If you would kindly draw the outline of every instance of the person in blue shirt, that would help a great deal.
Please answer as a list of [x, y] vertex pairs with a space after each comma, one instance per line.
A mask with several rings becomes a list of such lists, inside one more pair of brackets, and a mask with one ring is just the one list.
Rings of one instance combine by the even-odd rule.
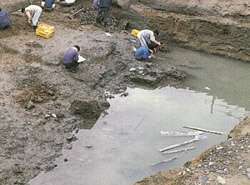
[[41, 1], [41, 5], [45, 10], [49, 10], [49, 11], [55, 8], [55, 4], [54, 0], [43, 0]]
[[149, 46], [141, 46], [140, 48], [136, 49], [135, 50], [135, 58], [138, 60], [146, 60], [151, 58], [151, 55], [149, 54], [154, 53], [155, 49], [158, 45], [151, 43], [149, 44], [147, 45]]
[[66, 50], [64, 53], [62, 60], [62, 62], [66, 68], [74, 68], [78, 66], [79, 65], [78, 61], [79, 59], [79, 55], [80, 47], [77, 45], [76, 45], [72, 47], [67, 49]]
[[93, 0], [93, 8], [96, 10], [100, 9], [99, 8], [99, 1], [101, 0]]
[[99, 24], [101, 23], [101, 15], [104, 14], [104, 20], [103, 18], [104, 24], [105, 28], [106, 27], [108, 23], [109, 19], [109, 12], [112, 2], [112, 0], [99, 0], [98, 2], [97, 0], [98, 10], [96, 18], [96, 23]]
[[11, 23], [12, 23], [10, 19], [8, 17], [6, 11], [3, 11], [0, 7], [0, 29], [5, 29], [9, 27], [10, 25], [11, 27]]

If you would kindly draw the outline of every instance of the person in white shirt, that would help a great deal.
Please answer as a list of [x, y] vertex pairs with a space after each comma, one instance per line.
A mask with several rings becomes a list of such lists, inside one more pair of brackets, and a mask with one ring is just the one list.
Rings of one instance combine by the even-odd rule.
[[62, 5], [69, 6], [74, 5], [76, 0], [60, 0], [60, 4]]
[[42, 12], [42, 8], [39, 6], [35, 5], [31, 5], [25, 8], [24, 7], [21, 9], [22, 13], [26, 12], [25, 13], [28, 18], [28, 21], [32, 26], [34, 30], [36, 30], [38, 23], [40, 17]]
[[139, 31], [137, 37], [139, 40], [141, 44], [141, 46], [146, 46], [150, 43], [152, 42], [158, 45], [159, 47], [161, 44], [161, 43], [157, 41], [156, 42], [155, 35], [159, 35], [159, 31], [157, 30], [153, 31], [146, 29], [144, 30]]

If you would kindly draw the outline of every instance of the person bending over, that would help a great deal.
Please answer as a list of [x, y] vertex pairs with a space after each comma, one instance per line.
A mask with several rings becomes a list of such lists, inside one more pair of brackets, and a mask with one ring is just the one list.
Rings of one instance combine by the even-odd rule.
[[42, 12], [42, 8], [39, 6], [35, 5], [31, 5], [25, 8], [24, 7], [21, 9], [22, 13], [25, 13], [28, 19], [29, 24], [31, 24], [33, 29], [36, 30], [37, 26], [38, 26], [38, 22]]
[[140, 48], [136, 49], [135, 50], [135, 58], [138, 60], [146, 60], [152, 58], [151, 54], [154, 53], [155, 49], [158, 45], [154, 44], [155, 43], [151, 43], [149, 44], [147, 45], [149, 46], [141, 46]]
[[138, 32], [137, 38], [139, 39], [141, 46], [146, 46], [150, 43], [154, 43], [160, 46], [161, 44], [160, 42], [156, 41], [155, 36], [155, 35], [159, 35], [159, 31], [157, 30], [152, 31], [147, 29], [143, 30], [142, 30]]
[[79, 55], [80, 47], [77, 45], [74, 46], [70, 48], [67, 48], [65, 52], [64, 53], [62, 60], [62, 62], [66, 68], [74, 68], [78, 66], [79, 65], [78, 61], [79, 59]]

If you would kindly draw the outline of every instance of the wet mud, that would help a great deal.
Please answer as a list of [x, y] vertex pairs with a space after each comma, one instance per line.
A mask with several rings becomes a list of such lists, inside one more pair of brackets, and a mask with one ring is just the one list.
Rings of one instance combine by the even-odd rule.
[[[25, 184], [42, 171], [52, 170], [56, 166], [53, 162], [61, 153], [62, 149], [72, 149], [71, 142], [78, 138], [73, 134], [82, 128], [91, 128], [101, 113], [109, 107], [107, 94], [111, 94], [124, 92], [127, 86], [148, 86], [152, 88], [161, 84], [178, 83], [185, 78], [185, 73], [169, 65], [161, 66], [157, 65], [157, 60], [146, 62], [136, 61], [133, 55], [132, 46], [140, 44], [125, 30], [127, 24], [122, 20], [117, 18], [114, 25], [107, 30], [101, 25], [96, 27], [93, 21], [86, 24], [78, 17], [68, 18], [82, 5], [78, 4], [73, 7], [65, 7], [57, 6], [53, 12], [43, 12], [40, 22], [55, 26], [55, 33], [51, 38], [47, 39], [36, 36], [24, 17], [19, 15], [9, 15], [14, 24], [9, 28], [1, 31], [0, 40], [1, 38], [0, 53], [1, 58], [0, 89], [0, 117], [1, 121], [0, 128], [0, 144], [1, 148], [0, 163], [0, 184]], [[80, 64], [78, 69], [73, 71], [67, 70], [61, 65], [60, 60], [65, 49], [77, 43], [81, 48], [80, 54], [87, 59], [84, 63]], [[150, 79], [150, 83], [138, 73], [132, 77], [130, 68], [145, 69], [146, 78]], [[111, 32], [111, 36], [105, 35], [106, 31]], [[122, 26], [115, 27], [118, 21]], [[92, 12], [91, 4], [87, 3], [89, 8]]]
[[[75, 7], [67, 7], [57, 6], [53, 12], [43, 12], [40, 22], [55, 26], [55, 33], [51, 38], [47, 39], [36, 36], [23, 16], [9, 14], [12, 21], [12, 26], [5, 30], [1, 30], [0, 39], [0, 123], [0, 184], [10, 185], [15, 184], [25, 184], [42, 171], [48, 171], [56, 167], [53, 160], [61, 155], [62, 149], [72, 149], [71, 142], [77, 139], [75, 135], [80, 128], [91, 128], [101, 113], [109, 107], [106, 98], [111, 98], [112, 94], [125, 92], [127, 86], [132, 87], [141, 87], [154, 88], [158, 86], [181, 84], [186, 77], [186, 73], [173, 66], [157, 58], [147, 62], [135, 60], [131, 46], [139, 46], [138, 41], [128, 33], [130, 28], [143, 28], [155, 26], [161, 29], [167, 28], [157, 25], [162, 23], [158, 21], [153, 25], [154, 17], [148, 22], [144, 19], [153, 13], [138, 17], [134, 15], [142, 9], [133, 8], [134, 14], [115, 6], [112, 10], [110, 27], [106, 28], [101, 25], [95, 25], [93, 19], [84, 19], [85, 14], [91, 17], [96, 13], [92, 10], [90, 1], [78, 1]], [[77, 43], [81, 48], [80, 54], [87, 59], [84, 63], [80, 64], [77, 70], [69, 71], [62, 66], [60, 60], [65, 49]], [[248, 60], [247, 49], [244, 48], [229, 56]], [[178, 41], [188, 43], [189, 39], [176, 33]], [[164, 40], [171, 40], [167, 32], [162, 32], [160, 39]], [[72, 18], [68, 18], [83, 6], [85, 10]], [[159, 52], [172, 52], [167, 49], [162, 48]], [[176, 20], [170, 17], [168, 26]], [[225, 54], [223, 49], [213, 53]], [[195, 48], [199, 42], [195, 44], [187, 45]], [[111, 37], [104, 33], [109, 32]], [[208, 49], [209, 53], [215, 51]], [[167, 47], [172, 44], [169, 41]], [[201, 49], [206, 50], [206, 46]], [[238, 56], [243, 53], [243, 57]]]

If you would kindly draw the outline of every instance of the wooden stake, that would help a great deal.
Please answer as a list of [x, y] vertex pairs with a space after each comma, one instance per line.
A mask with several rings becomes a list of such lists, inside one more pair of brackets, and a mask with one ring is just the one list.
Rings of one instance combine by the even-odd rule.
[[151, 165], [154, 166], [159, 165], [160, 164], [169, 162], [178, 158], [179, 157], [175, 156], [171, 158], [166, 160], [163, 160], [157, 163]]
[[182, 152], [184, 152], [195, 149], [195, 147], [191, 147], [187, 148], [178, 150], [175, 150], [167, 152], [166, 152], [161, 153], [165, 155], [166, 154], [172, 154]]
[[186, 141], [183, 143], [176, 144], [165, 148], [160, 149], [159, 151], [162, 152], [175, 148], [185, 145], [198, 141], [198, 139], [197, 138], [190, 140]]
[[71, 15], [68, 16], [68, 18], [72, 19], [74, 15], [75, 15], [83, 10], [85, 8], [83, 8], [77, 11]]
[[196, 130], [205, 132], [210, 133], [221, 135], [225, 134], [222, 132], [210, 130], [200, 128], [188, 126], [183, 126], [183, 128], [186, 128]]
[[161, 135], [174, 136], [181, 136], [179, 137], [185, 136], [186, 137], [199, 135], [203, 133], [204, 132], [199, 131], [193, 132], [174, 132], [160, 131]]

